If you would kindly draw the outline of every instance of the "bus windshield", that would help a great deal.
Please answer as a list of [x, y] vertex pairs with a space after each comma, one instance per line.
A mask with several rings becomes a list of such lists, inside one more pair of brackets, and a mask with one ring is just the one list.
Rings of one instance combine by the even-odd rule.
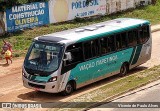
[[40, 71], [47, 72], [52, 72], [58, 69], [62, 56], [63, 45], [58, 44], [54, 43], [49, 43], [36, 41], [34, 42], [33, 42], [26, 56], [25, 63], [24, 61], [24, 66], [29, 69]]

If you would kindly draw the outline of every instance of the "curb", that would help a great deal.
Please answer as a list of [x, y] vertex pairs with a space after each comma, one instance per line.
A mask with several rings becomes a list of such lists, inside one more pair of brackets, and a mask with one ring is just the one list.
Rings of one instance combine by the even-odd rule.
[[151, 33], [155, 32], [160, 31], [160, 25], [155, 25], [151, 26]]
[[160, 28], [156, 28], [158, 29], [151, 30], [151, 34], [152, 33], [159, 31], [160, 31]]

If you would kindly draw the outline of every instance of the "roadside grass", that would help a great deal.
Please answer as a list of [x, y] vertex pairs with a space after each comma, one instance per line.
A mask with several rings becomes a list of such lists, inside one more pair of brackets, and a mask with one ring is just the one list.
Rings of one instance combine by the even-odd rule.
[[[133, 90], [137, 88], [145, 85], [149, 83], [157, 80], [160, 79], [160, 65], [149, 69], [141, 71], [136, 73], [122, 78], [106, 84], [100, 88], [80, 96], [73, 99], [65, 103], [63, 103], [63, 102], [54, 108], [48, 110], [51, 111], [72, 111], [85, 110], [85, 108], [92, 107], [96, 106], [96, 105], [101, 103], [102, 102], [108, 102], [112, 100], [114, 98], [129, 91]], [[61, 108], [56, 108], [58, 107], [60, 107]]]
[[60, 31], [74, 28], [87, 25], [96, 23], [100, 22], [117, 18], [124, 17], [137, 18], [150, 20], [151, 24], [159, 24], [160, 22], [160, 0], [158, 0], [156, 5], [154, 6], [152, 5], [140, 7], [136, 9], [131, 9], [127, 11], [123, 12], [120, 12], [116, 14], [102, 16], [96, 17], [87, 18], [83, 19], [76, 18], [75, 20], [61, 23], [52, 24], [40, 27], [36, 27], [32, 29], [28, 29], [24, 31], [20, 31], [12, 34], [7, 34], [4, 36], [0, 37], [0, 46], [1, 48], [3, 44], [2, 39], [7, 39], [5, 40], [10, 41], [13, 46], [13, 51], [14, 49], [13, 56], [15, 57], [24, 56], [26, 53], [33, 39], [34, 38], [38, 36], [43, 35]]

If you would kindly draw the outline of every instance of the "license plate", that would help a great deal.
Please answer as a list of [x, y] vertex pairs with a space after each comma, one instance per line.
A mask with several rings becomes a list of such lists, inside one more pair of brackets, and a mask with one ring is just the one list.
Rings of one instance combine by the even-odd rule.
[[39, 91], [41, 89], [37, 88], [34, 88], [34, 90]]

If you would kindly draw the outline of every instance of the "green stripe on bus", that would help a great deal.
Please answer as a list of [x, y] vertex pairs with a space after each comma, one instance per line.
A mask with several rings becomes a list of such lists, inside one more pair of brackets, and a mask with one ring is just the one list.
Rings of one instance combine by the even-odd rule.
[[36, 76], [32, 75], [30, 77], [31, 80], [35, 80]]
[[140, 55], [142, 47], [142, 45], [138, 46], [137, 45], [137, 49], [134, 57], [132, 63], [132, 65], [136, 64]]
[[45, 77], [37, 76], [33, 76], [35, 75], [31, 76], [31, 80], [34, 81], [41, 81], [46, 82], [52, 77], [50, 76]]
[[135, 55], [134, 56], [136, 49], [136, 47], [134, 47], [132, 53], [131, 57], [129, 61], [129, 63], [130, 65], [132, 61]]

